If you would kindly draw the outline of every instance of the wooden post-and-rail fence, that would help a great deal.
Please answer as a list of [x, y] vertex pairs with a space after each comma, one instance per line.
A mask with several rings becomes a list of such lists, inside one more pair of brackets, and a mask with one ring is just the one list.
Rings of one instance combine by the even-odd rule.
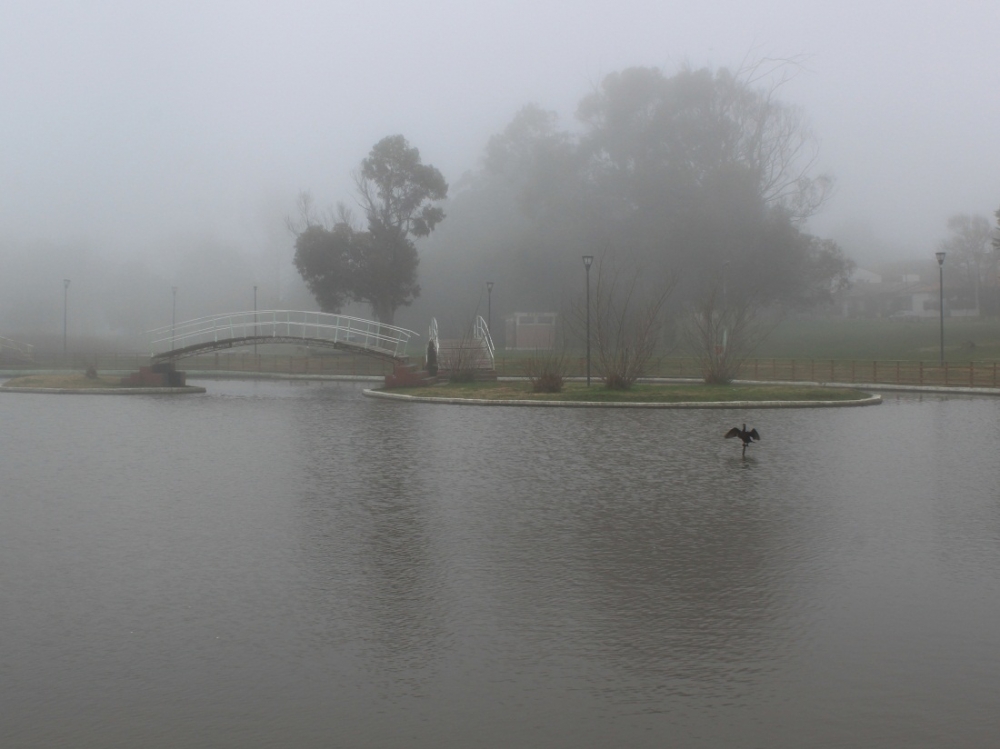
[[[739, 376], [740, 380], [783, 381], [961, 387], [1000, 388], [1000, 368], [997, 361], [950, 363], [939, 364], [920, 361], [885, 360], [795, 359], [764, 358], [746, 360]], [[700, 378], [702, 373], [698, 362], [695, 358], [663, 357], [650, 362], [649, 377]], [[505, 357], [501, 353], [496, 360], [498, 376], [515, 376], [522, 374], [523, 358]], [[570, 363], [569, 376], [584, 376], [586, 368], [585, 358], [574, 359]]]

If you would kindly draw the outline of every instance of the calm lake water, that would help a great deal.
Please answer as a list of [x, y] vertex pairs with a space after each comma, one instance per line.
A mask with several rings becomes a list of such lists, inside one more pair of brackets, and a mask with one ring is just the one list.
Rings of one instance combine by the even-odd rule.
[[[883, 406], [833, 410], [717, 411], [486, 408], [405, 404], [364, 398], [361, 384], [205, 381], [208, 394], [182, 397], [0, 394], [0, 747], [20, 747], [796, 747], [988, 747], [1000, 741], [1000, 399], [886, 394]], [[764, 437], [741, 461], [739, 442], [721, 437], [744, 420]]]

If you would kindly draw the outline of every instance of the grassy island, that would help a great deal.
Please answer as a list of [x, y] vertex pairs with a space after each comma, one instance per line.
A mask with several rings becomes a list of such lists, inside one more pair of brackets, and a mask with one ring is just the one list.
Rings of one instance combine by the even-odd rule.
[[851, 388], [822, 387], [809, 385], [708, 385], [697, 383], [639, 383], [627, 391], [606, 389], [601, 383], [593, 383], [589, 389], [584, 383], [574, 382], [566, 383], [560, 393], [534, 393], [529, 382], [513, 381], [498, 382], [443, 383], [427, 387], [393, 388], [389, 393], [427, 398], [483, 400], [499, 401], [510, 400], [621, 403], [685, 403], [779, 401], [783, 402], [832, 401], [854, 401], [868, 398], [870, 394]]
[[40, 388], [63, 389], [98, 389], [121, 388], [121, 378], [117, 376], [113, 377], [104, 376], [88, 377], [83, 373], [66, 373], [64, 374], [49, 374], [27, 375], [10, 379], [3, 383], [2, 387], [21, 388]]
[[78, 394], [137, 395], [166, 393], [173, 394], [204, 393], [206, 388], [195, 386], [172, 386], [123, 384], [123, 378], [119, 376], [96, 376], [91, 371], [91, 376], [81, 373], [55, 373], [26, 375], [12, 378], [2, 383], [0, 390], [13, 393], [63, 393]]

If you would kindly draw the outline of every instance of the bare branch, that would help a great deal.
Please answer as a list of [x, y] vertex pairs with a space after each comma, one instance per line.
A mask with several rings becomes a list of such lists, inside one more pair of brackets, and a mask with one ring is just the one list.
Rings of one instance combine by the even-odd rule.
[[617, 389], [627, 389], [648, 372], [649, 362], [659, 342], [663, 323], [662, 312], [676, 284], [676, 276], [668, 278], [658, 285], [644, 285], [641, 270], [637, 269], [623, 281], [621, 268], [605, 254], [597, 263], [592, 336], [596, 351], [598, 372], [607, 387]]
[[698, 305], [689, 311], [685, 326], [685, 333], [688, 343], [698, 360], [705, 382], [711, 384], [727, 384], [737, 377], [746, 360], [763, 340], [771, 333], [781, 318], [777, 310], [766, 307], [755, 295], [751, 294], [730, 304], [726, 299], [720, 299], [719, 285], [715, 285], [708, 290]]
[[297, 237], [311, 226], [319, 225], [314, 216], [314, 202], [311, 194], [307, 191], [300, 191], [296, 199], [296, 216], [286, 216], [285, 220], [285, 224], [290, 233]]

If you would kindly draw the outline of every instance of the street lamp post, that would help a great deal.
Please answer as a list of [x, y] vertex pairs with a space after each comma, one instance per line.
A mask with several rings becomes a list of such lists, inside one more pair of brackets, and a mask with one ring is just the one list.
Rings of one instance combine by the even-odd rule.
[[939, 363], [943, 368], [944, 362], [944, 312], [943, 289], [943, 265], [946, 254], [944, 251], [937, 251], [936, 256], [939, 267], [939, 295], [940, 317], [940, 350]]
[[490, 334], [491, 339], [492, 338], [491, 327], [491, 294], [494, 284], [495, 283], [491, 281], [486, 283], [486, 287], [488, 292], [488, 308], [487, 329]]
[[590, 292], [589, 273], [593, 259], [593, 255], [584, 255], [583, 260], [586, 270], [586, 368], [587, 376], [586, 374], [587, 387], [590, 387], [591, 381], [591, 347], [590, 324]]
[[725, 355], [727, 346], [727, 328], [725, 327], [726, 317], [728, 313], [727, 284], [726, 285], [729, 262], [727, 259], [722, 266], [722, 294], [723, 298], [722, 303], [723, 327], [722, 336], [722, 349], [723, 355]]
[[64, 314], [63, 347], [63, 354], [64, 366], [67, 362], [67, 351], [68, 309], [68, 289], [70, 285], [70, 279], [64, 279]]
[[727, 306], [727, 272], [729, 264], [728, 259], [722, 263], [722, 286], [723, 308], [724, 311]]
[[176, 298], [178, 287], [176, 286], [171, 286], [172, 294], [172, 315], [171, 338], [171, 349], [175, 348], [175, 336], [176, 314]]
[[254, 317], [255, 323], [254, 334], [255, 338], [254, 347], [254, 353], [256, 358], [257, 352], [257, 346], [256, 337], [258, 336], [257, 313], [257, 290], [258, 288], [255, 284], [253, 288], [254, 292]]

